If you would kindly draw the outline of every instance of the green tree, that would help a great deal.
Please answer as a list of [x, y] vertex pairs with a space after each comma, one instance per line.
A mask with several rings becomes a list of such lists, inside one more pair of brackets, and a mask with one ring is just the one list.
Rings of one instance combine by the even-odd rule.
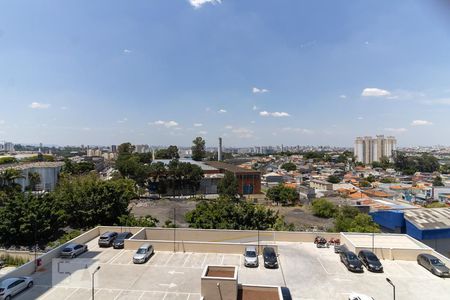
[[370, 175], [366, 177], [366, 180], [370, 183], [372, 183], [376, 181], [375, 175], [374, 177], [371, 173]]
[[192, 159], [196, 161], [200, 161], [204, 159], [206, 155], [205, 146], [205, 139], [204, 141], [202, 137], [197, 137], [193, 140], [192, 153]]
[[434, 177], [433, 182], [433, 186], [437, 187], [440, 186], [445, 186], [445, 184], [444, 184], [441, 176], [438, 175]]
[[133, 153], [135, 148], [129, 143], [124, 143], [118, 146], [118, 157], [116, 161], [116, 167], [117, 169], [123, 177], [134, 180], [139, 186], [144, 186], [148, 177], [148, 166], [141, 162], [141, 157], [137, 154]]
[[224, 178], [221, 179], [218, 185], [218, 192], [220, 196], [224, 196], [229, 198], [232, 199], [237, 199], [236, 196], [238, 193], [238, 182], [236, 177], [232, 172], [228, 171], [226, 171], [224, 175]]
[[94, 174], [91, 174], [82, 176], [62, 178], [57, 188], [54, 192], [54, 196], [60, 208], [65, 211], [67, 215], [68, 225], [74, 228], [89, 228], [98, 225], [109, 225], [118, 224], [120, 216], [128, 214], [128, 206], [131, 200], [136, 198], [135, 185], [134, 181], [128, 179], [124, 179], [105, 181], [101, 180]]
[[359, 186], [364, 188], [369, 187], [371, 187], [371, 185], [369, 181], [365, 180], [361, 180], [359, 183]]
[[340, 232], [380, 232], [379, 226], [373, 221], [371, 216], [367, 214], [362, 213], [361, 214], [357, 208], [349, 206], [344, 206], [339, 209], [335, 219], [335, 231]]
[[258, 230], [280, 229], [285, 230], [293, 227], [284, 223], [283, 219], [279, 216], [278, 212], [265, 207], [244, 201], [240, 202], [235, 202], [225, 197], [221, 197], [217, 201], [202, 201], [197, 204], [195, 209], [187, 213], [185, 217], [190, 227], [208, 229], [223, 229], [246, 230]]
[[28, 173], [28, 177], [30, 185], [31, 186], [29, 186], [32, 191], [35, 191], [37, 186], [37, 185], [41, 183], [41, 178], [39, 173], [35, 172], [30, 172]]
[[266, 194], [266, 197], [272, 201], [277, 202], [277, 206], [280, 203], [284, 205], [287, 204], [294, 204], [299, 198], [298, 192], [297, 192], [295, 188], [287, 187], [282, 184], [279, 184], [279, 185], [269, 188]]
[[171, 160], [180, 158], [179, 157], [179, 155], [177, 146], [171, 145], [168, 148], [164, 149], [160, 149], [156, 151], [155, 155], [157, 159], [171, 159]]
[[334, 204], [328, 200], [323, 198], [319, 199], [317, 199], [313, 201], [312, 206], [312, 210], [314, 215], [318, 217], [325, 218], [330, 218], [334, 217], [337, 211], [335, 204]]
[[281, 169], [283, 169], [287, 171], [287, 172], [291, 171], [295, 171], [297, 168], [295, 164], [291, 162], [286, 162], [288, 163], [285, 163], [281, 165]]
[[335, 175], [332, 175], [328, 176], [328, 177], [327, 181], [334, 184], [340, 183], [341, 179], [337, 176]]

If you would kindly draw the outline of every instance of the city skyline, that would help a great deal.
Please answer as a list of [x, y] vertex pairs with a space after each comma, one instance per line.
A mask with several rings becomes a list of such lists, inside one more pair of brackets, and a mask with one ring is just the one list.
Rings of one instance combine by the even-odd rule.
[[274, 1], [214, 1], [191, 0], [114, 3], [104, 1], [68, 3], [47, 0], [40, 3], [27, 3], [30, 9], [24, 10], [20, 2], [0, 3], [0, 107], [0, 139], [17, 143], [71, 145], [91, 144], [108, 145], [129, 141], [134, 144], [189, 145], [196, 136], [205, 137], [208, 146], [216, 146], [219, 135], [224, 138], [224, 147], [247, 147], [257, 145], [323, 145], [351, 147], [356, 136], [396, 135], [399, 147], [425, 145], [450, 145], [446, 130], [450, 125], [450, 87], [446, 81], [450, 74], [449, 47], [449, 21], [444, 17], [449, 7], [438, 5], [439, 1], [398, 3], [387, 1], [332, 3], [301, 3], [294, 1], [281, 5]]

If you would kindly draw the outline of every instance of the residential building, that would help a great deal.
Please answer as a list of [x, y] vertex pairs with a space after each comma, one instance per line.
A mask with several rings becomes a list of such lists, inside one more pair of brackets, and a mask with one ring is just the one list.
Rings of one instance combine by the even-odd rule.
[[384, 135], [377, 135], [375, 139], [369, 136], [361, 137], [357, 137], [355, 141], [354, 149], [354, 153], [357, 161], [365, 164], [369, 164], [373, 162], [378, 161], [383, 157], [390, 159], [392, 159], [394, 151], [396, 150], [396, 144], [397, 142], [394, 136], [389, 136], [385, 138]]

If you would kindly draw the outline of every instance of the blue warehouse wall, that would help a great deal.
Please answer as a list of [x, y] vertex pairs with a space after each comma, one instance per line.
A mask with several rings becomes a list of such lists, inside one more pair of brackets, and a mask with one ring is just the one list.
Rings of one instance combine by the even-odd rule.
[[394, 232], [400, 233], [404, 233], [405, 231], [405, 224], [404, 213], [401, 211], [379, 211], [371, 213], [370, 214], [374, 221], [382, 227], [386, 228]]

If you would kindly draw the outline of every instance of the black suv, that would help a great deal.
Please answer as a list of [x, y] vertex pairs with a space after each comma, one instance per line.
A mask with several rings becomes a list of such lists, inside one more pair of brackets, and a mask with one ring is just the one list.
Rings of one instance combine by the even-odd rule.
[[356, 254], [350, 251], [345, 251], [340, 253], [340, 259], [341, 261], [346, 267], [349, 271], [358, 272], [363, 272], [363, 269], [361, 261], [357, 258]]
[[104, 232], [100, 237], [98, 241], [98, 245], [101, 247], [108, 247], [112, 246], [113, 243], [118, 234], [117, 232]]
[[374, 272], [383, 272], [383, 267], [377, 256], [371, 251], [367, 250], [361, 250], [358, 255], [359, 259], [368, 270]]
[[273, 247], [265, 247], [263, 250], [263, 254], [264, 266], [267, 268], [278, 268], [278, 262], [276, 253]]
[[125, 239], [129, 239], [132, 235], [132, 233], [130, 232], [123, 232], [118, 234], [113, 243], [113, 248], [116, 249], [123, 249], [124, 247], [124, 241]]

